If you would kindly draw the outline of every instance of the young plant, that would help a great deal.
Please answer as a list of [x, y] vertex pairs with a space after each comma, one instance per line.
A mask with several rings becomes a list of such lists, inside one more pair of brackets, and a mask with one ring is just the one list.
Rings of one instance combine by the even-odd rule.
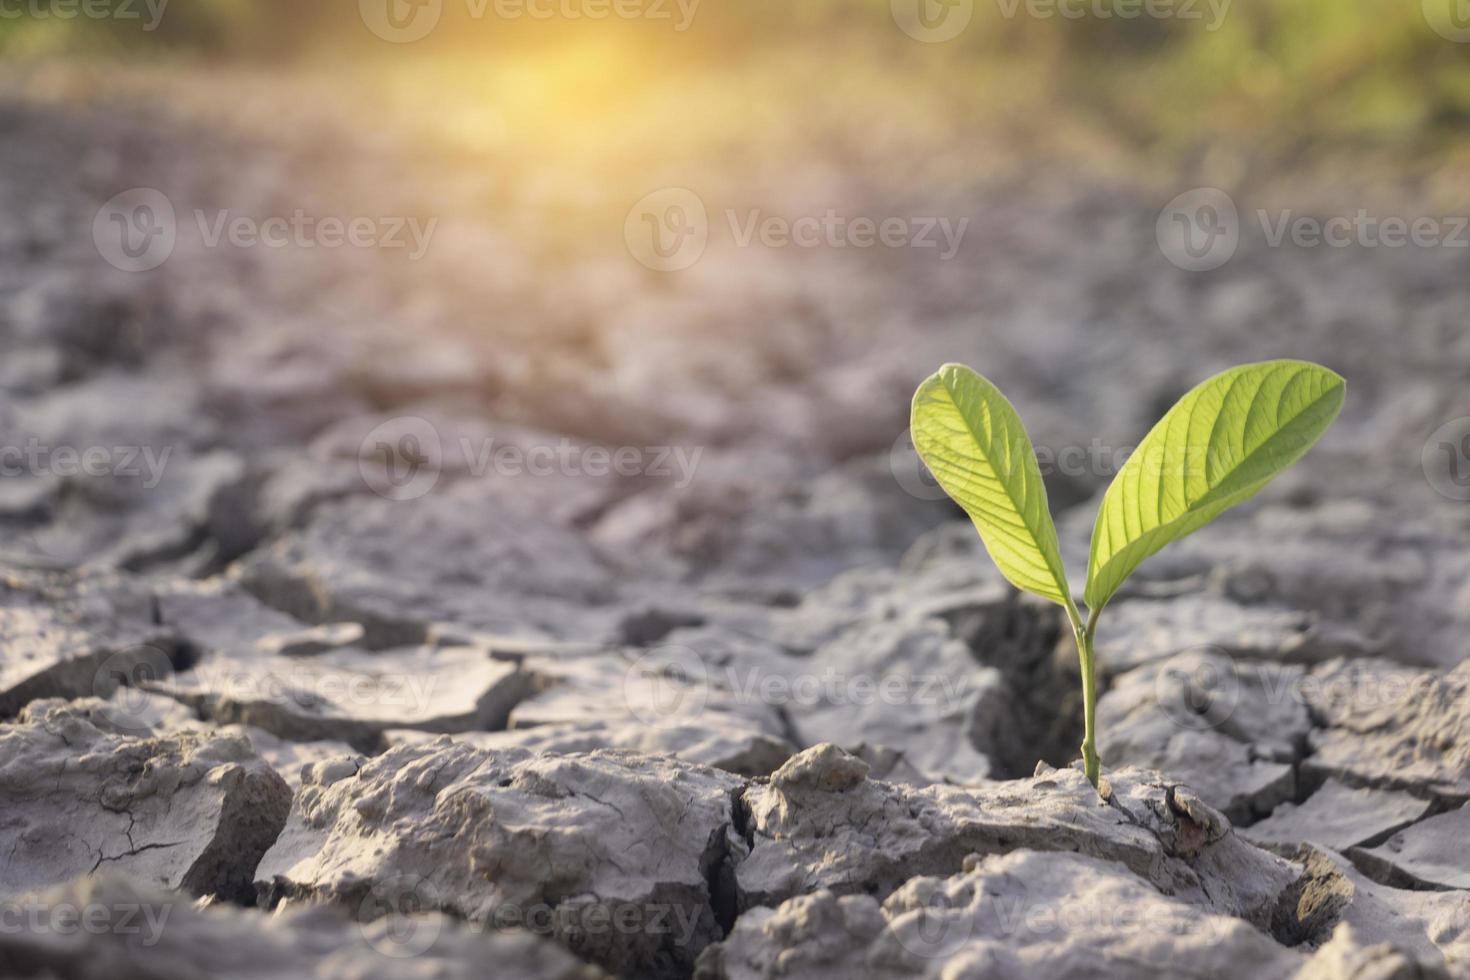
[[1181, 398], [1145, 437], [1107, 489], [1094, 527], [1084, 600], [1088, 611], [1085, 621], [1072, 597], [1034, 448], [1013, 406], [990, 381], [965, 366], [948, 363], [917, 388], [912, 407], [912, 436], [915, 448], [940, 486], [971, 517], [992, 560], [1013, 585], [1064, 607], [1079, 653], [1084, 703], [1084, 740], [1081, 748], [1086, 776], [1095, 788], [1100, 784], [1095, 718], [1097, 696], [1094, 643], [1100, 613], [1139, 564], [1168, 544], [1204, 526], [1225, 510], [1248, 499], [1309, 450], [1336, 418], [1345, 398], [1345, 380], [1326, 368], [1302, 361], [1278, 360], [1236, 367], [1207, 380]]

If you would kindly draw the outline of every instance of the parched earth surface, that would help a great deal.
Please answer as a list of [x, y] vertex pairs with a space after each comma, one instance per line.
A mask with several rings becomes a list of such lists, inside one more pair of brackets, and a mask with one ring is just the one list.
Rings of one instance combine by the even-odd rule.
[[[1216, 271], [1181, 272], [1159, 251], [1154, 226], [1166, 195], [1048, 171], [951, 182], [942, 193], [842, 176], [847, 146], [812, 155], [762, 207], [970, 218], [959, 252], [761, 249], [716, 241], [691, 269], [655, 273], [622, 247], [624, 210], [659, 182], [617, 189], [614, 218], [558, 245], [550, 190], [576, 181], [507, 160], [499, 171], [423, 159], [326, 126], [311, 137], [241, 131], [157, 112], [0, 105], [0, 544], [0, 975], [73, 977], [456, 976], [539, 977], [1429, 977], [1470, 974], [1470, 665], [1470, 422], [1465, 256], [1451, 248], [1271, 248], [1255, 233]], [[1319, 359], [1349, 378], [1348, 407], [1323, 444], [1258, 499], [1147, 563], [1102, 621], [1104, 799], [1075, 768], [1081, 710], [1074, 658], [1057, 609], [1020, 597], [997, 576], [970, 528], [923, 477], [903, 435], [912, 387], [944, 360], [965, 361], [1002, 383], [1041, 445], [1070, 567], [1083, 569], [1094, 501], [1125, 451], [1178, 395], [1216, 369], [1279, 355]], [[194, 217], [292, 215], [413, 215], [439, 223], [422, 259], [389, 249], [211, 246]], [[176, 211], [176, 244], [158, 268], [130, 273], [107, 261], [105, 201], [139, 186], [158, 190]], [[734, 158], [697, 186], [712, 211], [755, 205], [761, 162]]]

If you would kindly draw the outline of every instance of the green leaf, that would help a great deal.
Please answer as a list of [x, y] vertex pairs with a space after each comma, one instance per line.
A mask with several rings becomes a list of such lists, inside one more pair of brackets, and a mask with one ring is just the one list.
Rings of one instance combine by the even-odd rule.
[[970, 515], [991, 558], [1008, 580], [1018, 587], [1071, 608], [1072, 602], [1062, 563], [1057, 534], [1048, 509], [1047, 496], [1032, 444], [1013, 406], [994, 385], [968, 367], [948, 363], [916, 389], [912, 409], [912, 437], [915, 448], [940, 486]]
[[1101, 610], [1140, 563], [1169, 543], [1199, 529], [1227, 509], [1251, 497], [1309, 450], [1335, 419], [1344, 401], [1346, 385], [1340, 375], [1308, 362], [1281, 360], [1241, 366], [1216, 375], [1189, 392], [1159, 421], [1120, 470], [1105, 495], [1093, 532], [1085, 599], [1093, 616]]

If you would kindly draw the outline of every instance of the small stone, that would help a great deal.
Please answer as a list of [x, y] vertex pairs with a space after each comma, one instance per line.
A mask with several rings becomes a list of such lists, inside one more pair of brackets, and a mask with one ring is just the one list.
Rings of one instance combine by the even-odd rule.
[[803, 788], [819, 790], [825, 792], [840, 792], [858, 786], [867, 778], [869, 767], [866, 762], [843, 751], [830, 743], [824, 743], [793, 756], [771, 776], [771, 784], [782, 791]]

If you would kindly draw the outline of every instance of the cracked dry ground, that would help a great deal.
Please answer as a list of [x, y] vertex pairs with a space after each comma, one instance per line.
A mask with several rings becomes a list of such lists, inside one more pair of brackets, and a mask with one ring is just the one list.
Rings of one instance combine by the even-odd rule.
[[[719, 251], [679, 276], [651, 276], [617, 247], [555, 250], [527, 208], [477, 216], [444, 202], [494, 196], [488, 176], [449, 170], [406, 185], [391, 154], [363, 149], [327, 181], [312, 149], [197, 121], [15, 104], [0, 109], [0, 410], [7, 445], [138, 447], [167, 460], [159, 475], [6, 475], [0, 608], [0, 975], [86, 977], [595, 977], [1407, 977], [1463, 974], [1470, 959], [1470, 882], [1462, 842], [1470, 823], [1470, 506], [1436, 492], [1420, 458], [1429, 432], [1465, 411], [1469, 282], [1453, 254], [1353, 249], [1264, 253], [1256, 241], [1208, 277], [1176, 271], [1154, 247], [1155, 195], [1041, 172], [973, 181], [941, 203], [975, 222], [957, 261]], [[923, 491], [898, 438], [914, 383], [945, 359], [971, 363], [1003, 383], [1042, 446], [1129, 445], [1181, 391], [1217, 368], [1274, 356], [1314, 357], [1350, 379], [1349, 406], [1322, 446], [1257, 500], [1147, 564], [1102, 626], [1102, 731], [1110, 794], [1101, 802], [1075, 767], [1076, 669], [1056, 609], [1020, 598], [999, 579], [959, 514]], [[179, 208], [229, 207], [257, 214], [381, 206], [444, 216], [434, 256], [415, 267], [378, 254], [206, 249], [187, 237], [155, 273], [124, 275], [101, 262], [90, 233], [100, 203], [136, 185], [162, 188]], [[546, 446], [698, 449], [694, 473], [487, 475], [477, 449]], [[427, 493], [388, 500], [376, 445], [429, 431], [437, 441]], [[1106, 472], [1054, 478], [1051, 499], [1075, 568]], [[134, 910], [135, 929], [65, 929], [35, 914], [63, 907]], [[840, 184], [853, 213], [880, 213], [894, 180]]]

